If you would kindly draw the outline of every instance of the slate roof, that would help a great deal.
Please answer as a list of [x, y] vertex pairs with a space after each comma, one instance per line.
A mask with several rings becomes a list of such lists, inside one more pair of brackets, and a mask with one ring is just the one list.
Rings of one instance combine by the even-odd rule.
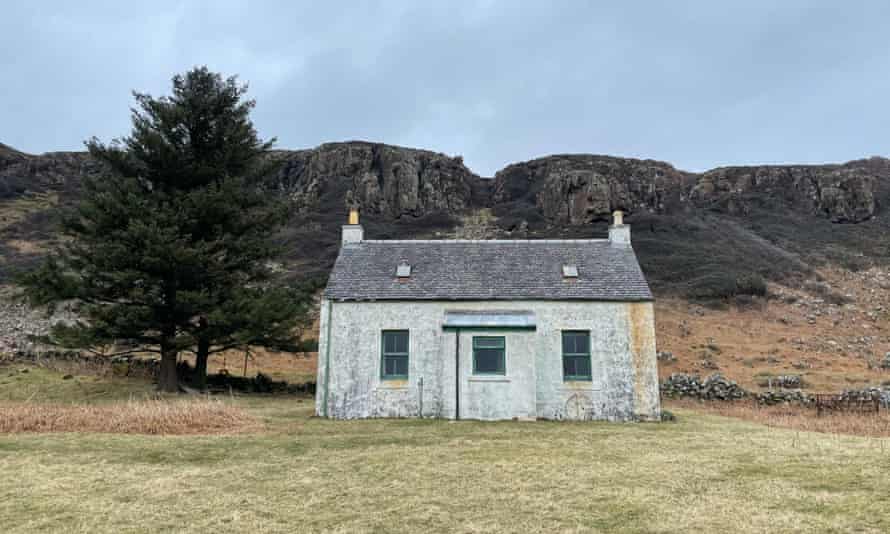
[[[334, 266], [324, 296], [336, 300], [568, 300], [647, 301], [653, 298], [632, 248], [611, 245], [608, 240], [494, 240], [482, 241], [460, 240], [368, 241], [343, 245]], [[411, 265], [411, 276], [405, 280], [396, 277], [396, 268], [403, 259]], [[579, 276], [575, 279], [564, 279], [561, 268], [566, 264], [577, 266]]]

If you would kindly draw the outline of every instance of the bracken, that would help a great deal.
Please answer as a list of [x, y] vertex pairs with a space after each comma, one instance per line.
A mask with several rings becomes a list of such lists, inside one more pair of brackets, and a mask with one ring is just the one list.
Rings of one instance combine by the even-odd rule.
[[703, 402], [683, 399], [666, 403], [672, 408], [678, 407], [685, 408], [699, 412], [736, 418], [756, 422], [767, 426], [787, 428], [805, 431], [877, 437], [890, 437], [890, 411], [882, 410], [876, 414], [848, 413], [840, 412], [818, 416], [814, 408], [797, 404], [783, 404], [772, 406], [765, 406], [749, 401], [721, 402]]
[[165, 435], [238, 433], [255, 429], [259, 426], [255, 419], [239, 408], [221, 400], [208, 399], [168, 400], [159, 399], [122, 402], [123, 403], [74, 405], [21, 402], [0, 402], [0, 433], [86, 432]]

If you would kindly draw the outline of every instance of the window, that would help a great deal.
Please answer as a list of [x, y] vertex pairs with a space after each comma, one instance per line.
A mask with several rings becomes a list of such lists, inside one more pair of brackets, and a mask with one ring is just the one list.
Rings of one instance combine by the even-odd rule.
[[488, 374], [505, 375], [505, 337], [484, 337], [478, 336], [473, 338], [473, 374]]
[[383, 331], [382, 336], [382, 362], [381, 377], [384, 379], [408, 379], [409, 343], [409, 337], [407, 329], [402, 331]]
[[563, 331], [562, 336], [563, 368], [564, 380], [568, 381], [573, 380], [592, 380], [591, 367], [589, 331]]

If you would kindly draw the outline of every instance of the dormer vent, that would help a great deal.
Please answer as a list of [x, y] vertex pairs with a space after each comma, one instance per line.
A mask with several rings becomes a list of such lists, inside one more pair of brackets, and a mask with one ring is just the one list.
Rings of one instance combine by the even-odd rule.
[[407, 261], [402, 260], [397, 267], [396, 274], [398, 278], [409, 278], [411, 275], [411, 265], [407, 263]]
[[562, 273], [564, 278], [568, 278], [572, 279], [574, 278], [578, 278], [578, 270], [576, 265], [572, 264], [566, 264], [562, 266]]

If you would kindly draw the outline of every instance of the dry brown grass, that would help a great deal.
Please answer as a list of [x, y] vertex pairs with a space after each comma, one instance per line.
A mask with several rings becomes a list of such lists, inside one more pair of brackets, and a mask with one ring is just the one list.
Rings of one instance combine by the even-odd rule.
[[[317, 352], [297, 353], [274, 352], [259, 348], [255, 348], [247, 362], [247, 371], [246, 376], [251, 377], [260, 372], [274, 380], [284, 380], [294, 384], [301, 384], [315, 380], [317, 367]], [[244, 355], [242, 351], [232, 350], [219, 354], [215, 354], [208, 363], [208, 373], [215, 373], [226, 372], [231, 375], [240, 376], [244, 375]], [[183, 354], [180, 358], [194, 366], [194, 354]]]
[[22, 402], [0, 402], [0, 433], [96, 432], [103, 433], [164, 435], [228, 434], [258, 429], [258, 422], [242, 409], [224, 401], [212, 399], [170, 400], [152, 399], [102, 404], [69, 404]]
[[737, 418], [762, 424], [771, 427], [787, 428], [804, 431], [874, 437], [890, 437], [890, 411], [883, 410], [877, 414], [857, 413], [836, 413], [819, 416], [814, 408], [792, 405], [761, 406], [753, 402], [702, 402], [691, 400], [675, 400], [668, 403], [666, 408], [671, 409], [678, 407], [705, 413]]

